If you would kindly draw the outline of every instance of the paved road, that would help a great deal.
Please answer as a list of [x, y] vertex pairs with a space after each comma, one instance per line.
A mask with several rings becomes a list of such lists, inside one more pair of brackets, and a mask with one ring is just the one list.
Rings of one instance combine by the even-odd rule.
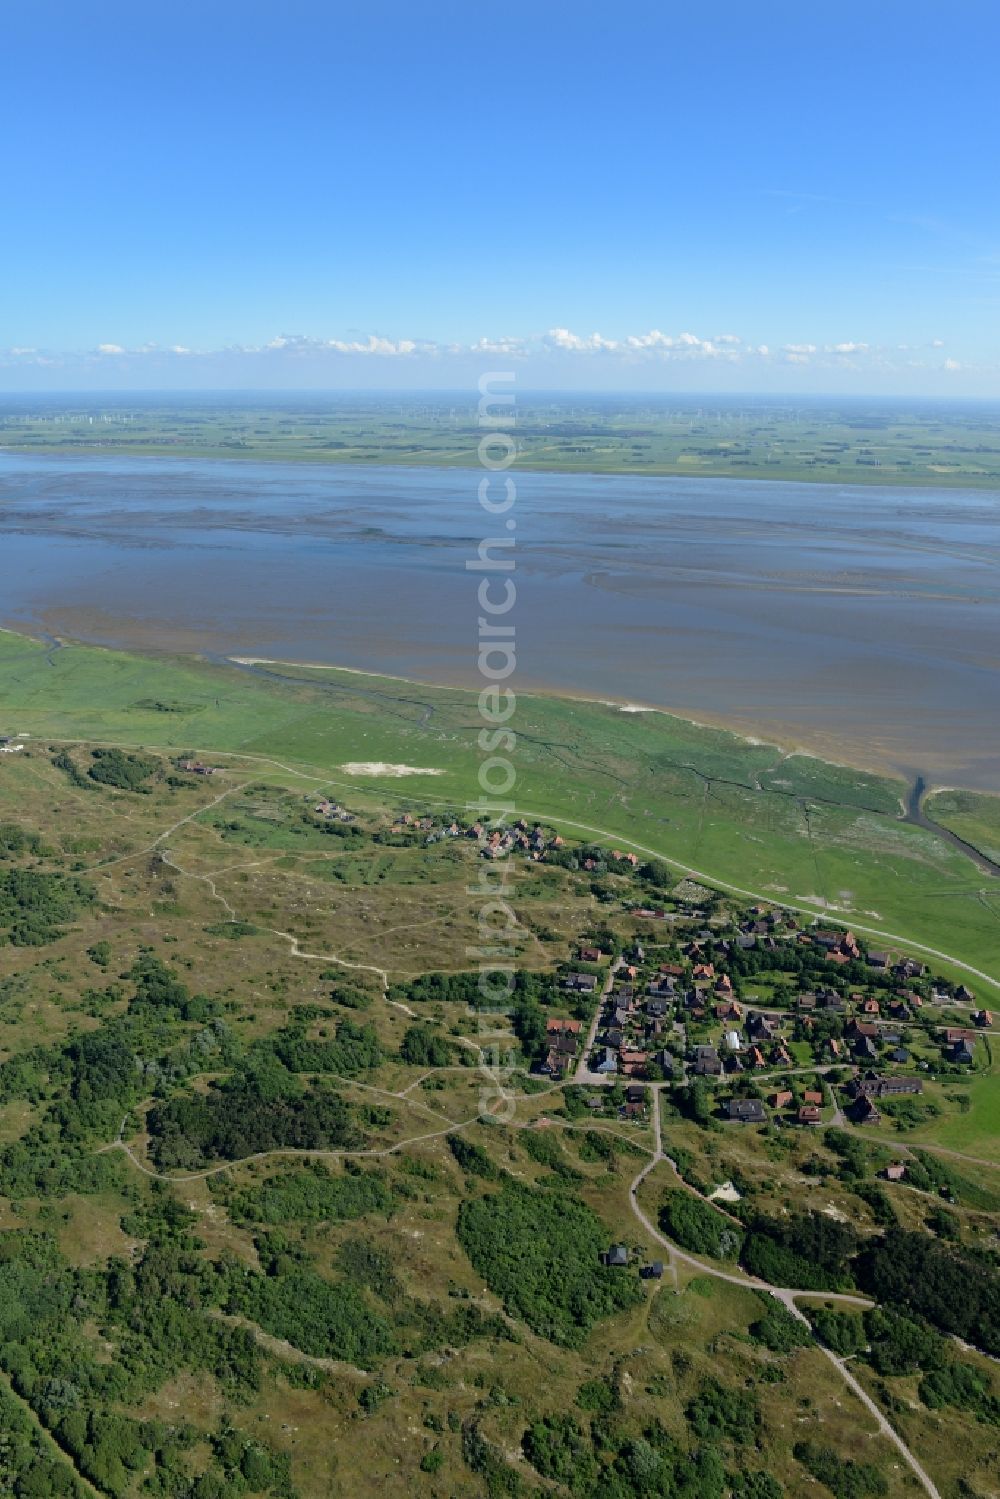
[[593, 1047], [607, 1000], [611, 993], [616, 975], [624, 961], [619, 957], [611, 965], [592, 1021], [572, 1080], [578, 1084], [604, 1084], [618, 1080], [616, 1075], [612, 1077], [591, 1071], [586, 1064]]

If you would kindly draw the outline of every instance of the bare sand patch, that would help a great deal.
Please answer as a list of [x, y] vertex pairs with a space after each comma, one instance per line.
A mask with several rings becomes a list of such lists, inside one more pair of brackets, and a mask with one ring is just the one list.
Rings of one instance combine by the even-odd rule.
[[417, 767], [401, 764], [378, 761], [369, 762], [348, 762], [338, 768], [349, 775], [365, 775], [391, 777], [424, 776], [445, 774], [442, 769], [430, 767]]

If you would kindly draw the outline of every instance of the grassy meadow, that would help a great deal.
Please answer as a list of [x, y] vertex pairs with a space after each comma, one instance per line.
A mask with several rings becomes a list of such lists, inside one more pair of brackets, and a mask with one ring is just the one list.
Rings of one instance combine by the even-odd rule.
[[[810, 759], [659, 713], [627, 713], [603, 704], [524, 695], [518, 702], [515, 801], [518, 815], [542, 817], [576, 837], [592, 836], [693, 871], [713, 884], [818, 914], [829, 912], [893, 946], [938, 952], [937, 970], [985, 986], [983, 993], [1000, 993], [1000, 890], [972, 861], [933, 833], [900, 820], [904, 783]], [[300, 777], [303, 789], [350, 795], [354, 805], [463, 806], [478, 798], [479, 718], [474, 694], [334, 670], [284, 667], [269, 675], [183, 658], [145, 657], [78, 645], [56, 648], [7, 632], [0, 636], [0, 732], [53, 742], [82, 741], [193, 752], [254, 779]], [[997, 821], [993, 799], [963, 793], [963, 837]], [[425, 771], [401, 779], [343, 771], [346, 764], [378, 765], [381, 761]]]
[[[774, 479], [858, 484], [996, 487], [1000, 479], [1000, 447], [992, 414], [979, 407], [946, 406], [902, 408], [863, 401], [790, 401], [720, 397], [537, 397], [526, 393], [518, 398], [516, 429], [519, 468], [558, 472], [619, 473]], [[94, 400], [0, 401], [0, 446], [13, 451], [247, 458], [314, 463], [476, 467], [479, 435], [475, 404], [464, 391], [453, 396], [396, 397], [353, 395], [216, 401], [205, 397], [161, 399], [152, 406], [134, 398], [107, 396]]]

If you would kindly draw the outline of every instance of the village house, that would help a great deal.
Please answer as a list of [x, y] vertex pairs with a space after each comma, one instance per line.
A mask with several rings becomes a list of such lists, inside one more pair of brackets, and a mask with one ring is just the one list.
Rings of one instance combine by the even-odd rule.
[[577, 1037], [582, 1031], [582, 1021], [574, 1019], [567, 1019], [549, 1018], [546, 1023], [546, 1031], [549, 1036], [561, 1034], [566, 1034]]
[[895, 976], [901, 980], [908, 980], [922, 977], [925, 971], [925, 965], [917, 960], [910, 958], [905, 958], [897, 963], [893, 971]]
[[578, 973], [571, 973], [564, 978], [561, 986], [563, 990], [582, 993], [593, 993], [597, 986], [597, 978], [593, 975]]
[[896, 1163], [891, 1163], [885, 1167], [883, 1175], [886, 1180], [895, 1182], [904, 1179], [906, 1172], [906, 1167], [904, 1163], [900, 1162]]
[[766, 1122], [766, 1115], [763, 1105], [759, 1099], [734, 1099], [727, 1100], [726, 1109], [728, 1118], [732, 1121], [755, 1124], [761, 1124]]
[[808, 1089], [803, 1091], [803, 1103], [806, 1105], [812, 1105], [821, 1106], [823, 1102], [823, 1095], [821, 1091]]
[[881, 1075], [869, 1072], [852, 1080], [847, 1086], [853, 1097], [881, 1098], [912, 1094], [920, 1094], [923, 1090], [923, 1083], [921, 1079], [913, 1077]]
[[881, 1122], [881, 1114], [872, 1100], [866, 1095], [861, 1095], [856, 1099], [850, 1111], [850, 1116], [855, 1123], [862, 1124], [877, 1124]]
[[621, 1069], [627, 1077], [644, 1076], [649, 1054], [644, 1051], [627, 1049], [623, 1047], [620, 1053]]
[[767, 1101], [772, 1109], [782, 1109], [788, 1106], [793, 1100], [793, 1092], [789, 1089], [779, 1089], [769, 1095]]
[[748, 1035], [755, 1041], [771, 1041], [774, 1036], [774, 1028], [768, 1016], [756, 1013], [750, 1017], [747, 1026]]
[[605, 956], [601, 949], [590, 946], [579, 948], [579, 961], [596, 964], [601, 962]]
[[720, 1075], [722, 1068], [718, 1052], [715, 1047], [704, 1045], [694, 1047], [693, 1056], [693, 1070], [698, 1075]]
[[804, 1105], [798, 1109], [797, 1118], [797, 1123], [806, 1125], [817, 1126], [822, 1123], [822, 1116], [820, 1108], [814, 1105]]

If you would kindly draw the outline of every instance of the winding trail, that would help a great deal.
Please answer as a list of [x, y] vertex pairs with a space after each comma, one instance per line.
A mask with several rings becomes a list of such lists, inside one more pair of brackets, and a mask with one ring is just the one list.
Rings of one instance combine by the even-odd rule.
[[[654, 1155], [629, 1185], [629, 1199], [633, 1213], [648, 1234], [666, 1248], [674, 1261], [679, 1260], [698, 1271], [743, 1288], [769, 1294], [783, 1304], [796, 1319], [809, 1326], [808, 1319], [797, 1305], [796, 1297], [817, 1296], [823, 1300], [869, 1308], [876, 1304], [871, 1299], [843, 1293], [805, 1291], [788, 1287], [775, 1287], [750, 1275], [720, 1270], [679, 1249], [656, 1228], [639, 1204], [637, 1194], [642, 1183], [661, 1162], [670, 1160], [663, 1151], [659, 1093], [662, 1085], [654, 1085]], [[817, 1341], [816, 1345], [840, 1373], [845, 1382], [875, 1420], [880, 1432], [896, 1448], [931, 1499], [941, 1499], [940, 1492], [926, 1471], [842, 1359]]]
[[[653, 1224], [638, 1202], [638, 1190], [649, 1175], [664, 1161], [677, 1168], [663, 1150], [660, 1111], [661, 1084], [653, 1084], [654, 1149], [650, 1159], [629, 1185], [630, 1209], [648, 1236], [668, 1251], [674, 1282], [678, 1261], [703, 1274], [774, 1297], [799, 1321], [810, 1325], [797, 1304], [797, 1297], [821, 1295], [822, 1299], [862, 1307], [875, 1305], [870, 1299], [845, 1293], [817, 1292], [791, 1287], [776, 1287], [747, 1274], [723, 1271], [674, 1246]], [[139, 1158], [124, 1138], [125, 1120], [116, 1140], [102, 1147], [101, 1151], [121, 1150], [142, 1174], [161, 1181], [179, 1183], [202, 1180], [237, 1167], [278, 1157], [337, 1158], [386, 1158], [422, 1142], [441, 1138], [469, 1127], [484, 1117], [479, 1111], [469, 1119], [446, 1123], [444, 1127], [383, 1147], [364, 1149], [276, 1148], [179, 1176], [159, 1172]], [[585, 832], [644, 853], [703, 883], [743, 898], [812, 916], [823, 914], [837, 920], [837, 910], [777, 899], [771, 894], [747, 890], [694, 868], [622, 834], [562, 817], [522, 809], [522, 814]], [[877, 1424], [878, 1430], [895, 1447], [931, 1499], [941, 1499], [940, 1493], [920, 1463], [840, 1357], [817, 1344]], [[226, 898], [219, 892], [212, 877], [183, 869], [161, 845], [179, 828], [217, 805], [239, 787], [229, 787], [211, 802], [195, 809], [162, 833], [146, 849], [95, 868], [94, 873], [159, 848], [162, 859], [183, 876], [203, 881], [234, 922], [241, 918]], [[289, 943], [293, 958], [324, 962], [377, 975], [387, 998], [389, 983], [387, 971], [376, 965], [349, 961], [336, 954], [307, 952], [296, 935], [280, 929], [262, 928], [269, 934]], [[854, 930], [936, 957], [1000, 989], [1000, 982], [991, 975], [926, 944], [852, 921]], [[357, 782], [343, 782], [329, 776], [313, 776], [265, 756], [247, 756], [231, 751], [210, 753], [271, 764], [301, 779], [368, 790]], [[401, 1093], [387, 1095], [433, 1115], [437, 1111], [406, 1096], [417, 1083]], [[608, 976], [598, 1015], [613, 981], [614, 968]], [[537, 1128], [537, 1120], [513, 1125], [517, 1128]], [[436, 798], [414, 798], [426, 803], [445, 804]], [[575, 1077], [592, 1079], [578, 1068]], [[81, 1478], [89, 1493], [98, 1493]], [[566, 1084], [556, 1084], [549, 1092], [557, 1091]]]
[[[755, 902], [806, 915], [849, 924], [853, 930], [898, 946], [935, 957], [985, 982], [1000, 994], [1000, 978], [941, 950], [915, 939], [856, 922], [849, 912], [838, 907], [784, 899], [774, 893], [749, 890], [686, 864], [656, 848], [642, 844], [623, 833], [576, 821], [563, 815], [520, 806], [519, 811], [523, 817], [592, 834], [615, 845], [622, 845], [656, 859], [687, 876], [719, 890]], [[268, 756], [202, 747], [197, 753], [219, 759], [245, 760], [275, 767], [301, 780], [384, 797], [388, 788], [384, 784], [372, 785], [357, 779], [345, 780], [329, 773], [315, 774]], [[131, 742], [99, 741], [92, 739], [61, 739], [47, 735], [49, 742], [70, 745], [100, 743], [109, 747], [132, 748]], [[455, 798], [447, 799], [411, 793], [409, 800], [428, 806], [453, 807]], [[175, 746], [146, 745], [165, 754], [174, 752]], [[207, 804], [180, 821], [185, 822], [198, 815], [212, 804]]]

